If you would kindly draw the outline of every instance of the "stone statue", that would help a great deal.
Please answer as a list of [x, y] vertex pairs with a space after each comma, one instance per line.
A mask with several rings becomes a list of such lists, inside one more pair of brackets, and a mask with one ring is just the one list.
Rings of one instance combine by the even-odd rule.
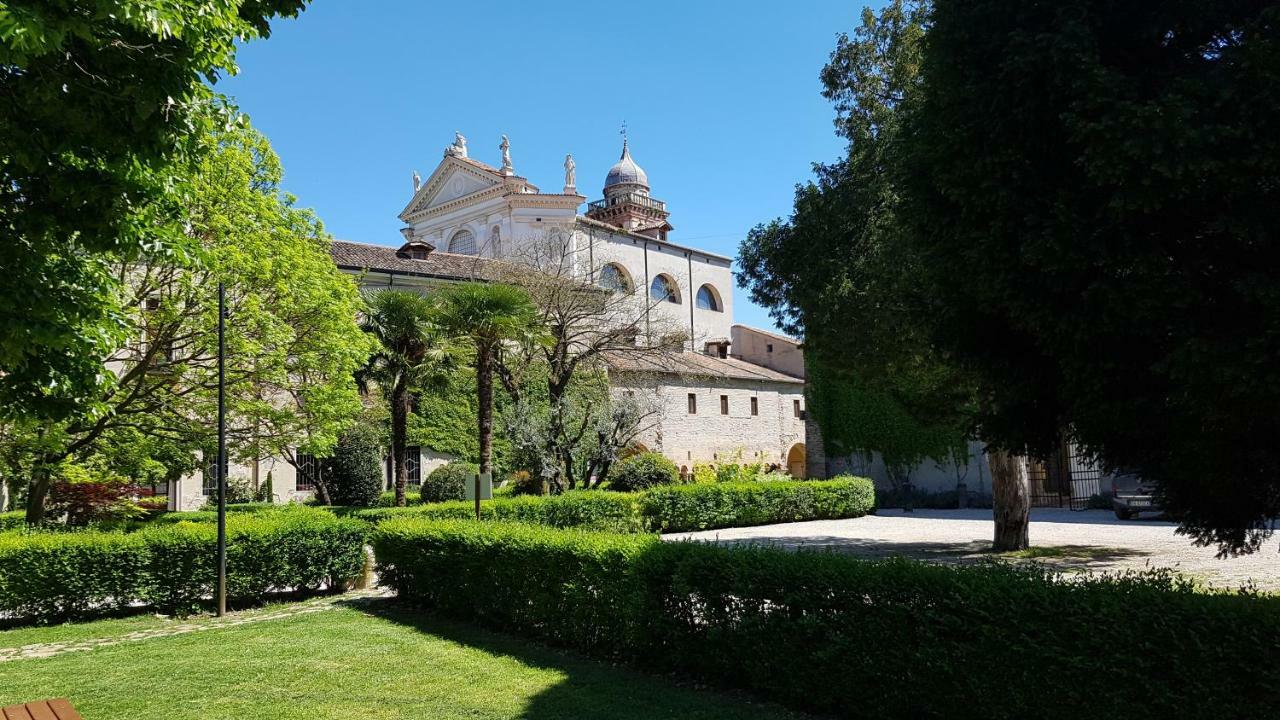
[[421, 178], [418, 172], [415, 169], [412, 174], [413, 188], [415, 193], [420, 189], [421, 183]]
[[463, 158], [469, 157], [467, 156], [466, 138], [459, 132], [455, 130], [455, 138], [454, 143], [445, 149], [445, 155]]
[[502, 165], [501, 169], [504, 174], [512, 174], [513, 168], [510, 153], [510, 144], [507, 136], [505, 134], [501, 136], [502, 139], [499, 148], [502, 154]]
[[572, 194], [576, 192], [576, 165], [571, 154], [567, 154], [564, 162], [565, 176], [565, 181], [564, 194]]

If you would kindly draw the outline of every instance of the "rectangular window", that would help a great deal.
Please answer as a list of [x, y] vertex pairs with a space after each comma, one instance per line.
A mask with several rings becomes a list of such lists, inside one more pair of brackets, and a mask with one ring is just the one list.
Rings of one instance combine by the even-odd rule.
[[211, 498], [216, 498], [218, 485], [217, 478], [217, 458], [215, 452], [214, 457], [209, 459], [202, 472], [203, 476], [202, 481], [202, 494]]
[[697, 410], [697, 396], [693, 393], [689, 393], [687, 397], [688, 407], [688, 414], [696, 414]]
[[797, 400], [793, 400], [793, 411], [794, 417], [799, 418], [802, 416], [801, 404], [801, 400], [795, 399]]
[[750, 412], [752, 416], [758, 416], [759, 412], [758, 405], [758, 397], [750, 397]]
[[407, 484], [417, 486], [421, 484], [421, 451], [419, 446], [408, 446], [406, 449], [406, 468]]
[[322, 465], [320, 459], [312, 455], [304, 453], [297, 453], [297, 472], [295, 480], [295, 491], [306, 492], [314, 490], [316, 482], [320, 479]]
[[720, 413], [723, 415], [729, 415], [729, 399], [728, 395], [720, 395]]
[[766, 345], [767, 349], [766, 351], [769, 353], [773, 353], [773, 345], [774, 344], [770, 343]]

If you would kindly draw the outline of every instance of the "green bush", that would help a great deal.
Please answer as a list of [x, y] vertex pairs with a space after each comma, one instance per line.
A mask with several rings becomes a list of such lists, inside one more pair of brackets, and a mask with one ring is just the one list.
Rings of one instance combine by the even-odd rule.
[[[385, 508], [396, 507], [394, 490], [382, 492], [378, 499], [376, 507]], [[422, 496], [406, 493], [406, 504], [410, 506], [422, 503]]]
[[679, 471], [674, 463], [659, 453], [645, 452], [624, 459], [618, 463], [609, 476], [611, 490], [627, 492], [643, 490], [663, 485], [672, 485], [680, 482]]
[[25, 528], [26, 524], [25, 515], [25, 511], [0, 512], [0, 531], [15, 529]]
[[[153, 526], [134, 533], [90, 531], [72, 532], [12, 532], [0, 534], [0, 619], [7, 621], [40, 621], [98, 615], [133, 606], [153, 607], [166, 612], [185, 612], [212, 596], [216, 569], [216, 526], [207, 522], [180, 522]], [[238, 513], [228, 517], [228, 595], [235, 601], [253, 601], [271, 593], [339, 586], [359, 575], [363, 567], [365, 523], [338, 519], [328, 512], [298, 508], [271, 513]]]
[[474, 481], [474, 475], [479, 472], [478, 466], [472, 463], [458, 462], [452, 462], [434, 469], [421, 483], [420, 495], [423, 502], [432, 503], [453, 500], [463, 500], [466, 496], [466, 484]]
[[[639, 512], [636, 495], [579, 490], [556, 496], [520, 496], [496, 498], [481, 503], [481, 519], [530, 523], [560, 528], [576, 528], [620, 532], [641, 532], [645, 523]], [[425, 504], [404, 508], [380, 508], [354, 512], [351, 517], [374, 523], [401, 517], [436, 519], [473, 519], [475, 515], [474, 503], [470, 501], [452, 501], [450, 502]]]
[[373, 507], [378, 504], [383, 485], [382, 452], [379, 429], [369, 423], [357, 423], [346, 430], [339, 438], [332, 455], [324, 461], [325, 473], [330, 493], [330, 500], [333, 505]]
[[[1280, 598], [1202, 593], [1167, 572], [1066, 578], [1041, 568], [1009, 565], [942, 566], [904, 560], [866, 561], [839, 554], [725, 547], [702, 543], [662, 543], [652, 536], [591, 533], [514, 524], [439, 521], [404, 516], [382, 523], [372, 537], [384, 584], [438, 612], [699, 681], [747, 689], [788, 705], [837, 717], [946, 718], [1247, 717], [1280, 699], [1280, 680], [1270, 659], [1280, 630]], [[1098, 622], [1111, 619], [1115, 631], [1098, 632]]]
[[663, 532], [697, 530], [810, 520], [859, 517], [873, 511], [875, 498], [872, 483], [868, 479], [844, 476], [825, 481], [786, 481], [696, 484], [655, 488], [640, 496], [641, 510], [653, 529]]

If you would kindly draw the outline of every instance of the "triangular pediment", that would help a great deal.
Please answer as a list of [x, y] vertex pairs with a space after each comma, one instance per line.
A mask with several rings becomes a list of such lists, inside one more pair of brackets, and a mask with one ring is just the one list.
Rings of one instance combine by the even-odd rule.
[[446, 156], [418, 190], [399, 216], [403, 220], [407, 221], [409, 217], [473, 194], [487, 190], [503, 183], [503, 178], [499, 173], [479, 163], [451, 156]]

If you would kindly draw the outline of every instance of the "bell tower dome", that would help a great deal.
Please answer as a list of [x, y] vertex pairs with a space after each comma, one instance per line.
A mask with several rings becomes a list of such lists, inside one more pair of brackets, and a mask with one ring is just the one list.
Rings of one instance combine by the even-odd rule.
[[603, 188], [604, 199], [589, 203], [587, 217], [626, 230], [665, 241], [667, 232], [674, 228], [666, 221], [669, 215], [664, 202], [650, 197], [650, 189], [647, 174], [631, 157], [624, 127], [622, 152], [619, 160], [609, 170]]

